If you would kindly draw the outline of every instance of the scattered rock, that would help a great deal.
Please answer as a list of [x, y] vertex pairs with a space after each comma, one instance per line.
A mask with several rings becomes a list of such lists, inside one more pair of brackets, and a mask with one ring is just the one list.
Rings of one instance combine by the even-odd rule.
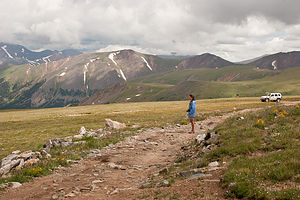
[[120, 165], [116, 165], [115, 163], [109, 163], [108, 166], [109, 168], [116, 169], [125, 170], [125, 168], [124, 167]]
[[36, 159], [31, 159], [24, 162], [24, 166], [30, 166], [39, 162], [40, 161], [37, 157]]
[[19, 150], [15, 150], [17, 151], [13, 151], [12, 154], [18, 154], [22, 151]]
[[212, 162], [207, 165], [210, 167], [215, 167], [219, 166], [219, 163], [216, 161]]
[[199, 178], [207, 177], [211, 177], [213, 175], [209, 174], [199, 173], [197, 174], [195, 174], [189, 177], [188, 180]]
[[13, 188], [20, 188], [18, 187], [22, 186], [22, 184], [18, 182], [7, 182], [9, 183], [2, 184], [0, 185], [0, 189]]
[[71, 192], [66, 195], [65, 196], [66, 198], [71, 197], [75, 197], [77, 195], [72, 192]]
[[1, 176], [6, 174], [9, 173], [10, 170], [19, 165], [20, 161], [21, 160], [13, 160], [7, 163], [6, 161], [6, 165], [2, 166], [0, 169], [0, 174]]
[[115, 190], [110, 193], [110, 195], [113, 195], [118, 193], [119, 191], [119, 189], [117, 187]]
[[203, 140], [204, 142], [204, 140], [206, 136], [206, 134], [201, 134], [197, 135], [195, 139], [196, 143], [200, 144]]
[[55, 200], [59, 198], [59, 195], [57, 194], [53, 194], [51, 198], [51, 199]]
[[139, 187], [141, 188], [139, 189], [150, 188], [152, 187], [152, 183], [150, 182], [148, 182], [143, 184]]
[[218, 179], [203, 179], [200, 181], [207, 182], [220, 182], [220, 180]]
[[110, 119], [105, 119], [106, 127], [106, 128], [111, 129], [121, 129], [126, 128], [126, 125], [123, 123], [119, 123], [121, 122], [114, 121]]
[[84, 192], [91, 191], [91, 187], [81, 187], [80, 190], [82, 192]]
[[86, 134], [86, 130], [85, 127], [81, 127], [80, 131], [79, 132], [80, 135], [85, 135]]
[[169, 181], [165, 180], [163, 180], [163, 181], [158, 183], [157, 186], [158, 187], [169, 187], [170, 185]]
[[244, 120], [245, 119], [242, 115], [241, 117], [237, 117], [237, 120]]
[[159, 174], [167, 174], [169, 170], [167, 167], [164, 168], [159, 171]]
[[208, 171], [214, 171], [219, 170], [219, 167], [215, 167], [208, 169]]
[[91, 184], [95, 184], [102, 183], [105, 181], [101, 180], [95, 180], [91, 182], [93, 183]]
[[179, 172], [176, 176], [179, 177], [187, 177], [191, 176], [195, 174], [202, 173], [204, 172], [204, 169], [202, 168], [197, 168], [195, 169], [191, 169], [193, 170]]
[[15, 154], [11, 154], [7, 156], [0, 161], [0, 168], [8, 164], [12, 161], [17, 159], [18, 157], [19, 156]]

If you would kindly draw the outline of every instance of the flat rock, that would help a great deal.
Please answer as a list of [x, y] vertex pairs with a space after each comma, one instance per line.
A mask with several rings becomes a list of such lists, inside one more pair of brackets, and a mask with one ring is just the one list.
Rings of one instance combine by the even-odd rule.
[[197, 174], [195, 174], [189, 177], [188, 180], [199, 178], [207, 177], [211, 177], [213, 175], [209, 174], [199, 173]]
[[207, 165], [210, 167], [215, 167], [219, 166], [219, 163], [216, 161], [212, 162]]
[[80, 135], [85, 135], [86, 134], [86, 130], [85, 127], [82, 126], [79, 132]]
[[15, 150], [17, 151], [13, 151], [12, 154], [18, 154], [22, 151], [19, 150]]
[[106, 128], [111, 129], [121, 129], [126, 128], [126, 125], [123, 123], [119, 123], [121, 122], [114, 121], [110, 119], [105, 119]]
[[195, 140], [199, 145], [203, 140], [204, 142], [204, 140], [206, 136], [206, 134], [200, 134], [196, 136]]

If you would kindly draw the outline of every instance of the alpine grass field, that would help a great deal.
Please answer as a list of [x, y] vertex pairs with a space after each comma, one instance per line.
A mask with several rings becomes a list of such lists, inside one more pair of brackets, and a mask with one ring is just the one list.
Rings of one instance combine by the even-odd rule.
[[[231, 98], [227, 99], [201, 100], [197, 101], [198, 115], [196, 120], [203, 120], [207, 117], [249, 108], [263, 108], [261, 111], [244, 115], [244, 120], [237, 121], [236, 117], [227, 120], [213, 130], [221, 133], [220, 146], [203, 157], [200, 164], [187, 160], [177, 166], [177, 171], [184, 170], [179, 166], [184, 166], [185, 170], [194, 166], [201, 167], [205, 166], [212, 161], [226, 161], [229, 165], [223, 175], [223, 186], [228, 190], [225, 196], [230, 197], [264, 199], [297, 199], [300, 194], [298, 188], [299, 184], [300, 164], [299, 133], [299, 117], [300, 110], [299, 105], [291, 107], [283, 107], [275, 103], [261, 103], [258, 98]], [[0, 115], [0, 149], [0, 159], [15, 150], [36, 150], [42, 147], [47, 139], [69, 136], [76, 134], [82, 125], [89, 129], [105, 128], [104, 119], [109, 118], [126, 123], [128, 128], [121, 131], [115, 130], [113, 134], [99, 140], [88, 137], [81, 139], [88, 143], [65, 148], [56, 148], [51, 151], [52, 160], [43, 160], [39, 163], [13, 172], [11, 177], [0, 179], [0, 183], [13, 182], [19, 182], [23, 183], [31, 180], [35, 177], [44, 176], [50, 174], [61, 166], [70, 166], [69, 159], [78, 160], [87, 155], [89, 150], [103, 147], [124, 140], [127, 136], [134, 135], [141, 129], [145, 129], [153, 127], [163, 127], [178, 124], [188, 124], [185, 111], [187, 107], [187, 101], [175, 101], [171, 102], [150, 102], [113, 104], [57, 108], [26, 110], [1, 110]], [[285, 100], [299, 100], [299, 97], [286, 97]], [[176, 181], [175, 177], [170, 180]], [[264, 108], [269, 105], [271, 108]]]
[[[133, 125], [138, 125], [140, 130], [142, 128], [159, 127], [171, 124], [181, 123], [186, 120], [187, 101], [173, 101], [171, 102], [152, 102], [132, 103], [112, 104], [87, 106], [56, 108], [24, 110], [0, 110], [0, 148], [3, 148], [0, 152], [0, 159], [15, 150], [26, 150], [40, 148], [43, 143], [48, 139], [69, 136], [76, 134], [82, 125], [89, 129], [97, 129], [105, 127], [104, 119], [107, 118], [126, 123], [130, 127]], [[262, 107], [267, 105], [264, 103], [260, 103], [257, 98], [234, 98], [230, 99], [201, 100], [197, 102], [197, 108], [201, 118], [213, 113], [229, 112], [233, 111], [234, 107], [241, 109], [252, 107]]]

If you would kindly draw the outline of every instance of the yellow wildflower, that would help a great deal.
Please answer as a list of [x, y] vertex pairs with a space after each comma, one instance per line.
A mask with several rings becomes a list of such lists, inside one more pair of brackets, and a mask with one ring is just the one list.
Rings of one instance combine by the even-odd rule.
[[264, 120], [260, 119], [258, 119], [257, 122], [257, 124], [264, 124]]
[[296, 108], [300, 108], [299, 103], [298, 105], [297, 103]]

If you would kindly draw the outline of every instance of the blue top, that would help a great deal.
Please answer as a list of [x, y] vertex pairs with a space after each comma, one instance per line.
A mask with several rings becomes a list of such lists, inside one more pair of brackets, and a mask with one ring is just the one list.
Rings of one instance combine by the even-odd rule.
[[195, 101], [191, 101], [189, 105], [189, 108], [188, 117], [196, 117], [196, 101], [194, 100]]

